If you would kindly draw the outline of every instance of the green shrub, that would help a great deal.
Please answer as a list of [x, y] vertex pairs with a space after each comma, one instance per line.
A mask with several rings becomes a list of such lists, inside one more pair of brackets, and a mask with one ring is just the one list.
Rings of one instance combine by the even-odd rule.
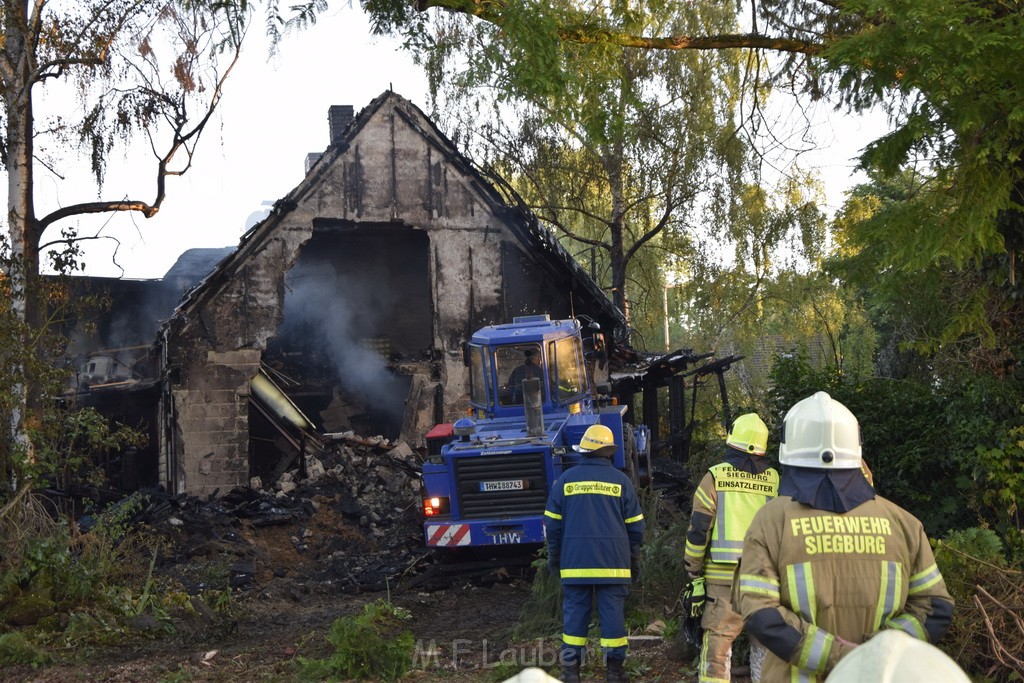
[[49, 663], [50, 657], [46, 651], [38, 648], [22, 633], [16, 631], [0, 635], [0, 667], [20, 665], [27, 665], [35, 667]]
[[978, 462], [976, 478], [982, 483], [982, 500], [1000, 516], [996, 521], [1002, 530], [1013, 529], [1019, 531], [1024, 521], [1024, 458], [1024, 426], [1009, 427], [996, 444], [990, 447], [978, 446], [976, 450]]
[[156, 552], [145, 549], [151, 539], [133, 529], [132, 519], [141, 504], [136, 497], [131, 497], [97, 515], [93, 527], [84, 533], [72, 523], [37, 525], [15, 539], [18, 555], [8, 558], [0, 573], [0, 625], [28, 629], [49, 646], [70, 649], [121, 642], [129, 631], [131, 620], [145, 613], [154, 617], [165, 632], [170, 626], [167, 597], [152, 578]]
[[536, 571], [529, 596], [521, 609], [519, 622], [511, 627], [509, 631], [510, 638], [514, 640], [527, 640], [537, 638], [542, 638], [561, 633], [562, 625], [562, 599], [560, 578], [552, 575], [548, 569], [546, 545], [538, 551], [532, 565]]
[[[818, 391], [825, 391], [848, 407], [860, 422], [864, 456], [873, 471], [878, 492], [917, 516], [931, 535], [942, 537], [949, 530], [984, 525], [1006, 534], [1014, 527], [1017, 500], [1024, 497], [1024, 476], [1020, 467], [1021, 384], [1011, 379], [998, 379], [965, 374], [929, 381], [896, 380], [881, 378], [854, 379], [830, 368], [816, 371], [804, 358], [778, 358], [773, 367], [772, 411], [765, 418], [776, 434], [783, 414], [797, 401]], [[774, 452], [778, 445], [773, 438], [768, 447]]]
[[647, 527], [644, 545], [641, 549], [640, 564], [640, 582], [632, 584], [627, 601], [627, 613], [633, 615], [630, 621], [644, 621], [643, 627], [655, 619], [670, 619], [680, 596], [688, 582], [684, 561], [685, 536], [689, 520], [688, 516], [662, 501], [656, 492], [642, 500]]
[[981, 528], [971, 528], [950, 532], [943, 541], [936, 543], [935, 551], [936, 563], [942, 573], [947, 588], [957, 604], [962, 606], [971, 601], [975, 591], [974, 587], [985, 580], [994, 571], [1001, 571], [1006, 568], [1003, 546], [999, 538], [991, 529]]
[[337, 619], [332, 625], [326, 637], [333, 648], [333, 653], [325, 659], [309, 659], [302, 657], [298, 659], [301, 677], [305, 680], [334, 680], [343, 679], [397, 681], [410, 669], [414, 650], [414, 640], [411, 632], [400, 628], [402, 622], [410, 617], [408, 612], [382, 599], [366, 604], [361, 614]]

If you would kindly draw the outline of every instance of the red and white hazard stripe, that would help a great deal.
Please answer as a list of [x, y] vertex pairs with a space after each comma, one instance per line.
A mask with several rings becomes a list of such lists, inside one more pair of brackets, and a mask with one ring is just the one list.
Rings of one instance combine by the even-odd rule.
[[428, 546], [450, 547], [466, 545], [470, 544], [471, 539], [470, 526], [467, 524], [441, 524], [439, 525], [428, 525], [426, 529], [427, 541]]

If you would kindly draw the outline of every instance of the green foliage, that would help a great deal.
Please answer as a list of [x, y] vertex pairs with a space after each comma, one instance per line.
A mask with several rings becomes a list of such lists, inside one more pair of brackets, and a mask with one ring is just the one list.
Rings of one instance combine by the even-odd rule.
[[37, 667], [49, 663], [52, 659], [45, 649], [41, 649], [31, 642], [27, 636], [19, 631], [0, 634], [0, 667], [6, 666], [27, 665]]
[[[73, 373], [66, 356], [69, 342], [65, 332], [76, 323], [81, 334], [89, 331], [87, 322], [99, 307], [108, 303], [91, 297], [72, 300], [71, 288], [66, 279], [58, 277], [39, 284], [38, 295], [46, 301], [48, 318], [46, 324], [34, 326], [18, 318], [12, 307], [12, 292], [5, 279], [0, 279], [0, 417], [10, 432], [13, 416], [24, 410], [21, 403], [31, 400], [32, 407], [17, 437], [0, 441], [0, 502], [13, 490], [12, 482], [46, 483], [64, 488], [75, 482], [102, 483], [102, 476], [95, 464], [102, 454], [145, 444], [145, 435], [134, 429], [110, 421], [94, 409], [77, 406], [68, 391]], [[9, 272], [18, 272], [17, 262], [9, 260], [4, 263]]]
[[411, 666], [414, 647], [413, 635], [410, 631], [401, 629], [401, 622], [409, 618], [408, 612], [383, 600], [378, 600], [365, 605], [362, 613], [352, 616], [339, 618], [333, 623], [326, 637], [334, 651], [328, 658], [316, 660], [302, 657], [298, 658], [301, 675], [306, 680], [374, 680], [396, 681], [402, 678]]
[[93, 408], [85, 408], [66, 410], [56, 407], [41, 424], [29, 430], [29, 436], [37, 446], [35, 451], [37, 466], [29, 469], [36, 477], [53, 476], [60, 487], [67, 487], [71, 482], [95, 475], [95, 464], [99, 455], [105, 452], [118, 452], [131, 446], [142, 447], [146, 444], [146, 436], [137, 430], [112, 422]]
[[977, 446], [978, 466], [977, 479], [985, 484], [981, 495], [985, 503], [1000, 513], [999, 528], [1015, 528], [1019, 530], [1022, 526], [1022, 512], [1021, 507], [1024, 502], [1024, 425], [1017, 425], [1008, 429], [997, 445], [991, 447]]
[[[929, 224], [938, 219], [933, 214], [947, 211], [943, 206], [925, 204], [931, 180], [909, 171], [887, 176], [879, 172], [871, 173], [871, 183], [857, 187], [836, 222], [837, 238], [844, 248], [829, 264], [831, 271], [857, 290], [879, 332], [883, 354], [880, 359], [883, 372], [896, 376], [914, 373], [945, 372], [946, 366], [999, 376], [1012, 373], [1024, 347], [1024, 332], [1019, 322], [1024, 318], [1024, 304], [1020, 279], [1016, 279], [1011, 255], [992, 255], [964, 260], [943, 249], [917, 264], [910, 261], [911, 252], [916, 258], [926, 251], [900, 230], [900, 213], [915, 214], [909, 219], [915, 226]], [[1019, 250], [1021, 245], [1009, 241], [1006, 247]], [[1004, 237], [1011, 238], [1011, 231], [1004, 231]]]
[[[772, 190], [752, 186], [744, 192], [729, 233], [735, 256], [728, 262], [711, 247], [697, 251], [689, 262], [679, 265], [679, 286], [671, 290], [666, 308], [674, 328], [671, 337], [696, 350], [715, 349], [745, 357], [726, 377], [731, 404], [742, 404], [759, 413], [769, 409], [768, 390], [773, 359], [780, 353], [802, 353], [818, 368], [829, 367], [840, 373], [858, 376], [872, 375], [877, 335], [856, 291], [820, 268], [829, 254], [825, 249], [828, 225], [818, 205], [819, 193], [812, 179], [803, 177]], [[721, 423], [723, 415], [710, 418]]]
[[191, 672], [185, 667], [181, 667], [179, 670], [169, 673], [160, 679], [159, 683], [187, 683], [193, 680]]
[[934, 543], [936, 561], [948, 589], [956, 603], [956, 610], [950, 630], [940, 646], [967, 672], [985, 672], [988, 680], [1017, 680], [1012, 664], [1005, 655], [1020, 650], [1018, 608], [1021, 598], [1023, 562], [1007, 563], [1004, 546], [995, 531], [984, 528], [968, 528], [949, 533], [944, 540]]
[[[1002, 247], [1002, 240], [996, 229], [997, 212], [1013, 207], [1020, 210], [1018, 185], [1024, 180], [1024, 99], [1024, 76], [1018, 66], [1024, 54], [1020, 3], [959, 0], [932, 0], [909, 4], [895, 0], [855, 0], [842, 6], [848, 14], [874, 18], [872, 30], [859, 32], [836, 42], [827, 53], [830, 64], [845, 74], [840, 84], [847, 96], [868, 92], [875, 95], [857, 103], [866, 104], [893, 90], [904, 96], [892, 102], [895, 130], [869, 147], [863, 163], [893, 174], [915, 158], [929, 158], [937, 181], [892, 230], [899, 235], [892, 256], [894, 262], [925, 264], [937, 255], [948, 255], [958, 263]], [[912, 225], [912, 212], [922, 206], [932, 220]]]
[[936, 562], [942, 574], [948, 590], [956, 602], [961, 605], [970, 602], [975, 592], [974, 586], [986, 582], [987, 575], [1005, 569], [1006, 565], [1003, 545], [997, 534], [990, 529], [973, 527], [949, 532], [943, 541], [936, 543], [935, 552]]
[[[455, 13], [430, 15], [431, 38], [415, 46], [429, 68], [439, 110], [477, 158], [496, 170], [542, 220], [554, 226], [559, 238], [607, 290], [644, 337], [641, 343], [653, 349], [660, 316], [663, 248], [674, 254], [687, 250], [696, 227], [721, 224], [744, 158], [742, 138], [736, 134], [732, 112], [736, 105], [740, 63], [736, 54], [630, 50], [601, 37], [581, 43], [563, 40], [566, 21], [581, 29], [596, 18], [570, 2], [478, 7], [488, 20], [500, 14], [500, 27]], [[682, 33], [694, 28], [728, 31], [735, 25], [731, 7], [713, 3], [682, 4], [645, 1], [628, 5], [610, 5], [600, 12], [622, 30], [651, 29]]]
[[[860, 422], [865, 459], [873, 471], [877, 491], [919, 517], [931, 534], [940, 535], [951, 529], [975, 526], [980, 518], [1005, 531], [1009, 504], [1020, 499], [1019, 461], [999, 455], [1000, 449], [1015, 449], [1013, 438], [1020, 426], [1019, 387], [1012, 381], [967, 375], [949, 376], [942, 382], [922, 382], [876, 378], [854, 379], [831, 370], [814, 370], [804, 357], [795, 357], [776, 360], [773, 374], [772, 410], [765, 420], [776, 427], [787, 410], [799, 400], [819, 390], [826, 391], [849, 408]], [[983, 465], [991, 460], [993, 470]]]
[[96, 515], [93, 527], [84, 533], [71, 524], [38, 524], [13, 540], [6, 548], [13, 551], [0, 566], [0, 623], [18, 627], [32, 627], [41, 633], [47, 632], [46, 641], [67, 647], [123, 641], [129, 619], [144, 613], [151, 615], [169, 629], [169, 619], [166, 597], [155, 584], [152, 573], [155, 554], [150, 553], [149, 566], [142, 564], [143, 548], [151, 540], [132, 529], [132, 520], [141, 505], [137, 497], [132, 497]]
[[643, 508], [648, 525], [640, 558], [640, 581], [633, 584], [627, 599], [627, 614], [634, 615], [632, 619], [637, 620], [636, 626], [645, 627], [655, 619], [668, 619], [687, 583], [683, 552], [688, 519], [663, 502], [657, 492], [652, 492], [647, 496], [650, 500]]
[[562, 604], [561, 583], [559, 577], [553, 575], [548, 571], [546, 545], [539, 550], [532, 564], [535, 572], [530, 595], [523, 605], [519, 620], [510, 630], [510, 638], [517, 640], [527, 640], [535, 638], [543, 638], [562, 631]]
[[[1003, 372], [1021, 353], [1021, 278], [1016, 274], [1015, 257], [1024, 246], [1024, 77], [1017, 65], [1024, 56], [1020, 2], [933, 0], [909, 4], [895, 0], [857, 0], [843, 5], [849, 15], [874, 18], [871, 30], [859, 31], [836, 42], [826, 52], [832, 69], [843, 74], [840, 85], [849, 102], [859, 106], [885, 101], [894, 130], [870, 145], [862, 159], [882, 200], [871, 214], [854, 223], [853, 232], [865, 285], [879, 290], [873, 297], [907, 306], [907, 342], [922, 350], [979, 354], [987, 371]], [[893, 196], [885, 190], [900, 185], [903, 191]]]

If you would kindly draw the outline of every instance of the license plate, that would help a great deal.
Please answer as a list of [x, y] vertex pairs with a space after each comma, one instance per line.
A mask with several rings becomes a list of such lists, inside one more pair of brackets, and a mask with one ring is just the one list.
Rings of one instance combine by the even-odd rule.
[[484, 481], [479, 484], [481, 492], [508, 491], [509, 490], [521, 490], [525, 488], [525, 480], [501, 480], [499, 481]]

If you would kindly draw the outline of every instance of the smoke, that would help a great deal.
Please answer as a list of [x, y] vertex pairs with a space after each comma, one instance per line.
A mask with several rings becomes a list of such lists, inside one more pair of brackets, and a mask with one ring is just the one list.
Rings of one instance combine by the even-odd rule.
[[172, 316], [178, 295], [167, 283], [157, 280], [122, 280], [77, 276], [68, 280], [75, 297], [72, 309], [68, 311], [70, 325], [67, 330], [69, 337], [67, 356], [77, 362], [85, 360], [88, 354], [100, 351], [106, 351], [124, 365], [142, 374], [147, 379], [155, 375], [155, 369], [135, 365], [138, 361], [147, 356], [147, 351], [156, 340], [160, 322]]
[[394, 298], [385, 288], [374, 285], [370, 278], [351, 278], [335, 272], [329, 263], [300, 265], [288, 274], [287, 283], [290, 288], [285, 297], [283, 330], [293, 339], [300, 339], [306, 348], [320, 352], [335, 368], [339, 382], [351, 393], [357, 395], [367, 407], [383, 412], [391, 419], [402, 419], [407, 390], [406, 385], [388, 370], [382, 354], [364, 346], [364, 340], [381, 337], [381, 324], [394, 309]]

